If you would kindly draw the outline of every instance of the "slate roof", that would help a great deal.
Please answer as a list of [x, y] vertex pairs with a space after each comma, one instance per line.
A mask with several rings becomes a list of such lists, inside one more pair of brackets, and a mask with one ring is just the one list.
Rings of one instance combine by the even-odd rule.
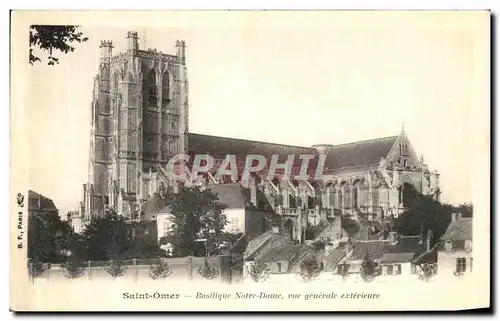
[[391, 252], [394, 253], [417, 253], [419, 254], [425, 251], [425, 247], [426, 245], [425, 241], [424, 241], [420, 243], [420, 239], [419, 236], [399, 236], [398, 243], [392, 248]]
[[245, 206], [248, 201], [243, 191], [243, 187], [238, 183], [231, 183], [227, 184], [218, 184], [210, 185], [210, 189], [212, 193], [217, 194], [220, 202], [226, 206], [226, 209], [230, 209], [245, 208]]
[[213, 136], [193, 133], [189, 133], [188, 138], [188, 153], [193, 154], [209, 154], [215, 157], [225, 158], [227, 154], [235, 154], [237, 159], [245, 158], [247, 154], [257, 154], [269, 157], [274, 154], [280, 155], [279, 160], [282, 161], [286, 159], [288, 155], [292, 154], [296, 155], [305, 154], [311, 154], [318, 155], [316, 149], [312, 148], [264, 142], [224, 137]]
[[286, 244], [292, 244], [288, 237], [285, 233], [276, 233], [271, 230], [269, 230], [257, 236], [249, 241], [245, 251], [245, 259], [250, 259], [252, 255], [258, 249], [263, 245], [268, 242], [272, 242], [274, 240], [280, 240]]
[[444, 234], [441, 239], [443, 240], [462, 241], [468, 240], [472, 240], [472, 218], [458, 218], [453, 223], [452, 221]]
[[376, 241], [371, 241], [355, 242], [353, 245], [353, 251], [349, 258], [350, 261], [354, 261], [363, 260], [367, 251], [370, 255], [373, 260], [380, 260], [384, 254], [389, 252], [392, 246], [388, 241], [374, 240]]
[[165, 199], [162, 199], [158, 193], [156, 193], [151, 197], [142, 205], [141, 210], [141, 218], [148, 220], [155, 219], [156, 219], [156, 214], [159, 212], [163, 212], [166, 207], [167, 203]]
[[324, 258], [325, 263], [326, 263], [324, 267], [325, 271], [329, 272], [330, 271], [335, 271], [336, 268], [339, 263], [346, 255], [345, 251], [339, 249], [335, 249], [329, 254]]
[[[188, 154], [200, 154], [204, 155], [209, 154], [215, 157], [224, 158], [228, 154], [235, 154], [238, 160], [244, 158], [249, 154], [257, 154], [265, 156], [267, 158], [274, 154], [280, 155], [279, 161], [284, 161], [288, 155], [312, 154], [317, 156], [319, 152], [314, 148], [280, 144], [214, 136], [192, 133], [188, 133]], [[380, 138], [331, 146], [325, 162], [325, 168], [331, 170], [352, 167], [378, 165], [382, 157], [386, 157], [398, 137], [398, 136]], [[311, 167], [315, 164], [314, 160], [310, 160]]]
[[384, 253], [380, 261], [380, 263], [403, 263], [410, 262], [414, 259], [415, 255], [415, 253]]
[[283, 248], [272, 248], [266, 253], [262, 256], [260, 260], [265, 263], [273, 262], [286, 261], [291, 261], [298, 256], [305, 250], [304, 245], [300, 244], [291, 244]]
[[28, 211], [31, 212], [47, 212], [58, 211], [53, 200], [31, 190], [29, 190], [28, 193]]
[[351, 167], [375, 165], [379, 164], [382, 157], [386, 157], [392, 147], [395, 143], [398, 136], [391, 136], [382, 138], [375, 139], [356, 142], [338, 145], [334, 145], [328, 155], [325, 164], [329, 169], [337, 169]]

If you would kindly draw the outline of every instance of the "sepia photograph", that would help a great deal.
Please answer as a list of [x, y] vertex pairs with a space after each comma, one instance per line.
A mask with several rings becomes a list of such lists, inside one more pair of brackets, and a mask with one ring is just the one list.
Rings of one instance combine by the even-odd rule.
[[452, 311], [490, 308], [490, 11], [59, 11], [13, 11], [11, 15], [11, 255], [11, 310], [18, 311]]

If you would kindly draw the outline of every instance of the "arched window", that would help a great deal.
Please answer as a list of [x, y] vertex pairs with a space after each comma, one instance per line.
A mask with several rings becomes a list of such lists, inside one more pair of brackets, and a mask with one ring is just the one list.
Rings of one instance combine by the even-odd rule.
[[156, 81], [156, 73], [154, 69], [152, 69], [146, 76], [144, 80], [143, 86], [144, 96], [144, 102], [146, 106], [155, 107], [157, 106], [157, 102]]
[[357, 185], [355, 186], [353, 186], [353, 200], [354, 208], [356, 208], [356, 210], [359, 206], [358, 194], [358, 190], [359, 186]]
[[170, 99], [170, 88], [169, 75], [168, 71], [165, 71], [162, 77], [162, 100], [163, 106], [165, 106], [169, 103]]

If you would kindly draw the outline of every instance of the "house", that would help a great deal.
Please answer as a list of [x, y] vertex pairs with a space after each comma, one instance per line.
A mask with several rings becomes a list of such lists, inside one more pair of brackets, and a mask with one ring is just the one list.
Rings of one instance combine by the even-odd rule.
[[331, 232], [336, 230], [333, 225], [323, 225], [323, 229], [318, 234], [314, 241], [309, 241], [303, 244], [298, 244], [290, 239], [290, 235], [275, 228], [260, 235], [253, 239], [249, 242], [244, 255], [245, 268], [244, 272], [248, 273], [248, 266], [257, 262], [266, 264], [271, 274], [295, 274], [300, 272], [301, 268], [301, 263], [308, 258], [314, 258], [317, 262], [322, 272], [334, 272], [338, 264], [346, 254], [346, 243], [348, 242]]
[[352, 246], [352, 250], [342, 261], [339, 265], [338, 272], [341, 275], [340, 269], [347, 269], [348, 273], [361, 273], [362, 263], [368, 253], [371, 259], [378, 263], [381, 275], [387, 276], [406, 275], [416, 274], [416, 267], [423, 262], [432, 262], [432, 257], [431, 253], [437, 249], [432, 247], [432, 233], [429, 231], [425, 240], [422, 232], [417, 236], [401, 236], [394, 232], [390, 232], [388, 238], [384, 240], [355, 241]]
[[44, 214], [58, 214], [58, 210], [53, 200], [29, 189], [28, 196], [28, 211], [29, 215]]
[[441, 238], [441, 243], [438, 250], [437, 262], [438, 264], [438, 270], [440, 275], [448, 275], [457, 274], [459, 275], [471, 272], [473, 267], [472, 229], [472, 218], [462, 218], [460, 213], [452, 213], [452, 221], [444, 234]]

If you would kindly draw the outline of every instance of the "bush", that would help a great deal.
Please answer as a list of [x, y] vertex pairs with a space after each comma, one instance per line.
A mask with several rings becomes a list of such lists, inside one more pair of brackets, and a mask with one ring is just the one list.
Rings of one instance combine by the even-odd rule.
[[116, 278], [119, 277], [123, 276], [126, 273], [127, 267], [122, 264], [123, 263], [117, 260], [111, 260], [105, 268], [107, 273]]
[[300, 266], [300, 276], [302, 277], [303, 281], [307, 282], [311, 281], [317, 277], [318, 277], [322, 270], [322, 268], [318, 262], [315, 257], [310, 257], [303, 260]]
[[64, 263], [64, 275], [70, 279], [74, 279], [78, 278], [82, 276], [85, 270], [84, 264], [82, 262], [75, 259], [73, 259]]
[[374, 261], [371, 257], [368, 252], [365, 252], [365, 257], [362, 263], [361, 270], [361, 278], [366, 282], [370, 282], [374, 280], [380, 273], [379, 266], [378, 268], [378, 263]]
[[418, 278], [420, 280], [424, 281], [428, 281], [436, 275], [437, 270], [437, 266], [436, 264], [428, 263], [423, 263], [419, 265]]
[[257, 261], [252, 264], [248, 266], [247, 265], [247, 270], [250, 277], [254, 282], [263, 282], [267, 281], [270, 275], [270, 270], [266, 264], [259, 261]]
[[152, 279], [166, 278], [172, 274], [172, 271], [165, 260], [162, 259], [158, 264], [153, 264], [155, 265], [150, 266], [150, 271], [149, 273]]
[[199, 275], [208, 280], [212, 280], [213, 279], [219, 275], [219, 271], [218, 270], [215, 266], [211, 266], [208, 262], [208, 260], [206, 257], [203, 265], [198, 267], [198, 271]]

